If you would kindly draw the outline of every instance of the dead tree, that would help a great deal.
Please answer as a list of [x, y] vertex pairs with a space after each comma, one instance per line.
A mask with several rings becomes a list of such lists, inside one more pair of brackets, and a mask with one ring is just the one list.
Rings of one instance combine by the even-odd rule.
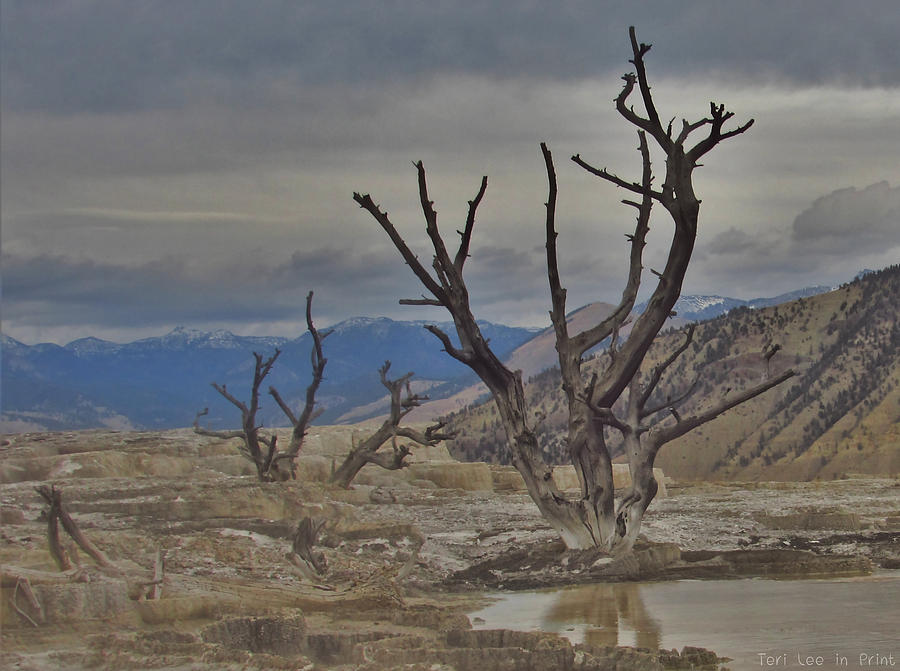
[[[603, 408], [594, 408], [603, 418], [603, 423], [619, 431], [622, 435], [631, 477], [631, 486], [619, 502], [616, 516], [618, 541], [615, 546], [616, 552], [626, 552], [632, 548], [640, 530], [643, 516], [658, 491], [658, 485], [653, 473], [655, 459], [662, 446], [713, 420], [732, 408], [745, 402], [782, 383], [797, 374], [789, 368], [776, 377], [732, 394], [729, 387], [722, 398], [690, 415], [684, 416], [677, 409], [689, 400], [698, 387], [699, 377], [683, 392], [675, 396], [667, 395], [665, 399], [655, 403], [651, 402], [663, 376], [673, 363], [686, 351], [693, 339], [696, 326], [692, 325], [686, 331], [684, 340], [678, 348], [652, 369], [645, 383], [639, 373], [630, 382], [623, 412], [619, 416]], [[610, 350], [610, 356], [615, 357], [615, 348]]]
[[315, 411], [315, 395], [321, 383], [327, 361], [323, 356], [322, 341], [331, 332], [319, 333], [313, 325], [311, 311], [313, 292], [309, 291], [306, 301], [306, 315], [307, 325], [313, 339], [313, 346], [311, 354], [313, 380], [307, 388], [304, 407], [298, 419], [273, 386], [269, 388], [269, 392], [289, 419], [293, 428], [290, 442], [287, 450], [279, 451], [277, 445], [277, 436], [273, 433], [269, 438], [262, 435], [256, 417], [259, 407], [259, 387], [270, 371], [281, 352], [277, 348], [271, 357], [264, 359], [261, 354], [253, 352], [255, 363], [249, 404], [242, 401], [229, 392], [226, 386], [213, 382], [212, 386], [227, 400], [240, 410], [242, 429], [230, 431], [214, 431], [199, 427], [199, 418], [207, 414], [209, 409], [198, 412], [192, 425], [197, 434], [224, 439], [237, 438], [243, 440], [239, 451], [255, 465], [259, 480], [266, 482], [287, 480], [295, 478], [295, 463], [310, 423], [321, 413]]
[[[410, 453], [409, 445], [399, 443], [397, 438], [406, 438], [420, 445], [433, 446], [443, 440], [451, 439], [453, 435], [440, 431], [444, 426], [443, 421], [428, 427], [423, 432], [406, 426], [401, 426], [402, 419], [414, 408], [429, 397], [412, 393], [410, 385], [412, 371], [397, 379], [392, 380], [387, 376], [392, 362], [387, 361], [379, 370], [381, 382], [390, 391], [391, 405], [389, 415], [375, 432], [363, 441], [354, 445], [342, 464], [331, 476], [331, 482], [345, 488], [349, 486], [358, 473], [366, 464], [371, 463], [389, 470], [397, 470], [407, 466], [406, 458]], [[389, 440], [391, 445], [391, 451], [379, 451]]]
[[[460, 344], [456, 347], [447, 334], [434, 325], [425, 327], [441, 341], [447, 354], [470, 367], [488, 387], [495, 401], [506, 434], [510, 456], [538, 508], [570, 548], [599, 547], [611, 551], [623, 538], [617, 532], [611, 458], [602, 428], [612, 415], [611, 408], [638, 372], [648, 350], [671, 313], [680, 293], [696, 239], [700, 201], [695, 194], [692, 179], [698, 161], [722, 141], [746, 132], [753, 120], [728, 131], [723, 128], [733, 115], [722, 105], [710, 103], [710, 116], [693, 122], [684, 121], [677, 134], [671, 121], [664, 127], [652, 98], [643, 60], [651, 46], [637, 42], [633, 27], [629, 31], [635, 72], [624, 75], [624, 87], [615, 100], [617, 110], [637, 131], [643, 167], [640, 181], [627, 181], [606, 170], [593, 167], [576, 155], [573, 162], [633, 195], [623, 202], [637, 209], [637, 223], [629, 236], [629, 270], [621, 301], [605, 320], [579, 333], [569, 333], [566, 315], [566, 292], [561, 283], [557, 259], [555, 214], [557, 194], [556, 175], [551, 153], [544, 143], [541, 147], [550, 186], [546, 210], [546, 254], [552, 305], [551, 315], [568, 409], [568, 454], [578, 474], [581, 491], [578, 499], [567, 498], [554, 482], [551, 467], [544, 462], [526, 402], [521, 374], [504, 366], [481, 333], [470, 307], [468, 290], [463, 277], [477, 210], [487, 187], [487, 177], [469, 206], [458, 249], [452, 257], [438, 228], [437, 214], [428, 193], [424, 165], [417, 161], [418, 190], [427, 233], [433, 248], [432, 273], [409, 247], [388, 216], [368, 195], [354, 194], [354, 200], [379, 223], [429, 294], [421, 298], [402, 300], [400, 304], [442, 306], [451, 313]], [[675, 227], [663, 271], [653, 271], [657, 282], [646, 308], [600, 374], [588, 382], [582, 369], [584, 353], [620, 331], [634, 306], [643, 271], [642, 258], [653, 203], [659, 203], [668, 213]], [[648, 135], [665, 155], [665, 176], [661, 187], [654, 186]], [[628, 101], [637, 86], [644, 111], [642, 116]], [[688, 137], [704, 128], [707, 132], [703, 138], [689, 146]]]

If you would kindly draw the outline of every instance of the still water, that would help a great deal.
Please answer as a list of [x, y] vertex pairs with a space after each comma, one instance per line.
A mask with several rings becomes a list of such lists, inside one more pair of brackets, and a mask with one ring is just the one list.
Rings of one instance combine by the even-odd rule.
[[555, 590], [501, 594], [493, 604], [469, 615], [476, 629], [502, 628], [554, 632], [594, 646], [622, 645], [650, 648], [681, 648], [686, 645], [708, 648], [733, 660], [726, 665], [734, 671], [752, 669], [900, 669], [900, 571], [883, 571], [875, 575], [858, 578], [819, 580], [721, 580], [650, 583], [595, 584]]

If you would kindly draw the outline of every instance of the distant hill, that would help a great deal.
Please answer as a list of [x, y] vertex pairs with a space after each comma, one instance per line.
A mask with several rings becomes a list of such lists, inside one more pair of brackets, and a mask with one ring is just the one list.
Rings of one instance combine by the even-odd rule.
[[[265, 384], [275, 385], [287, 401], [298, 406], [309, 380], [311, 336], [307, 333], [296, 339], [238, 336], [226, 331], [204, 332], [181, 327], [165, 335], [121, 344], [90, 338], [79, 339], [64, 346], [52, 344], [26, 345], [6, 336], [0, 336], [2, 421], [3, 431], [81, 429], [94, 427], [160, 429], [190, 426], [197, 411], [208, 406], [211, 413], [204, 419], [216, 429], [238, 425], [236, 411], [209, 386], [212, 381], [224, 383], [240, 397], [249, 396], [254, 350], [269, 356], [277, 347], [283, 351]], [[319, 422], [331, 423], [359, 406], [372, 406], [357, 419], [383, 412], [386, 392], [376, 372], [386, 359], [393, 362], [392, 373], [399, 375], [414, 370], [419, 388], [431, 388], [446, 395], [473, 382], [468, 369], [445, 355], [438, 340], [422, 328], [424, 322], [404, 322], [381, 318], [357, 318], [338, 323], [324, 343], [328, 362], [318, 401], [326, 410]], [[484, 332], [504, 355], [534, 335], [535, 329], [515, 328], [481, 322]], [[274, 403], [265, 404], [259, 417], [269, 426], [283, 425], [284, 420]]]
[[[728, 312], [698, 325], [693, 344], [677, 363], [661, 391], [676, 394], [699, 376], [699, 388], [681, 414], [725, 395], [728, 389], [759, 382], [767, 369], [761, 352], [768, 343], [782, 346], [771, 362], [772, 374], [793, 366], [802, 375], [664, 447], [656, 463], [677, 479], [794, 480], [837, 477], [847, 473], [900, 474], [900, 299], [900, 266], [862, 274], [846, 286], [777, 305], [736, 305]], [[451, 417], [451, 427], [459, 433], [453, 447], [458, 458], [503, 461], [505, 438], [492, 402], [461, 410]], [[544, 415], [537, 427], [548, 461], [564, 463], [566, 416], [556, 368], [534, 376], [525, 389], [536, 416]], [[685, 336], [680, 327], [663, 334], [648, 356], [647, 367], [667, 356]], [[594, 358], [587, 367], [601, 365], [601, 358]], [[701, 312], [711, 307], [709, 303], [697, 307]], [[618, 436], [610, 431], [613, 446]]]

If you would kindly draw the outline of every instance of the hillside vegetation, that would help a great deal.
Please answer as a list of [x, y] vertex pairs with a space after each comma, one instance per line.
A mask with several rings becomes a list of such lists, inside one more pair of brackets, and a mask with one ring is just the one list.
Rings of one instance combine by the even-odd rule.
[[[671, 368], [660, 389], [660, 397], [676, 397], [698, 380], [696, 391], [679, 410], [682, 415], [705, 406], [729, 392], [759, 381], [768, 371], [763, 349], [774, 344], [781, 347], [768, 364], [770, 376], [792, 367], [800, 374], [776, 389], [737, 408], [663, 448], [656, 463], [677, 479], [786, 480], [829, 479], [855, 473], [898, 474], [900, 467], [900, 266], [893, 266], [858, 279], [830, 292], [762, 309], [738, 308], [716, 319], [698, 324], [691, 346]], [[492, 401], [454, 413], [450, 423], [458, 433], [454, 451], [460, 459], [506, 462], [505, 439]], [[566, 420], [558, 370], [551, 369], [529, 379], [527, 390], [548, 462], [564, 462]], [[645, 362], [644, 373], [684, 341], [684, 328], [662, 334]], [[588, 366], [603, 367], [607, 357], [597, 354]], [[619, 442], [616, 432], [607, 433], [611, 444]]]

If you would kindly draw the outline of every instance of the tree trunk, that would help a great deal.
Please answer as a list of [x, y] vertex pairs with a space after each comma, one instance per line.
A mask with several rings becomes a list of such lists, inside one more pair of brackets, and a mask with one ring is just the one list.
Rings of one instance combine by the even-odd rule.
[[616, 520], [618, 540], [615, 549], [618, 554], [630, 551], [638, 537], [644, 515], [658, 491], [658, 484], [653, 473], [653, 456], [642, 450], [638, 434], [634, 432], [628, 432], [625, 436], [625, 447], [628, 458], [631, 478], [631, 486], [620, 503]]
[[341, 465], [331, 476], [330, 482], [342, 488], [348, 488], [359, 472], [369, 461], [364, 455], [355, 450], [351, 450]]

